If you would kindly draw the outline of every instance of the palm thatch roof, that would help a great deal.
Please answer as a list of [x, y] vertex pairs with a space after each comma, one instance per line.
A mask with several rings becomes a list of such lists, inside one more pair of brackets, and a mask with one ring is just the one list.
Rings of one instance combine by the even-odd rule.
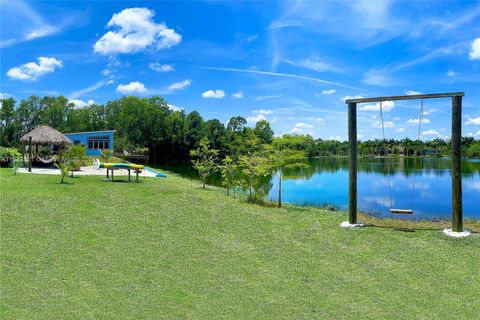
[[24, 144], [29, 144], [29, 137], [32, 137], [32, 145], [51, 145], [64, 146], [73, 143], [70, 139], [55, 129], [48, 126], [42, 125], [37, 126], [30, 132], [21, 137], [20, 142]]

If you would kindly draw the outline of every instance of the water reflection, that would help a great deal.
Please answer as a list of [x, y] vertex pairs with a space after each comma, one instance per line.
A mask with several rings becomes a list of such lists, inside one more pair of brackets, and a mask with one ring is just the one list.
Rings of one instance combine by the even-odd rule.
[[[393, 217], [389, 210], [393, 207], [400, 209], [414, 209], [414, 215], [395, 215], [395, 217], [406, 219], [450, 219], [451, 213], [451, 161], [447, 158], [403, 158], [391, 159], [361, 158], [358, 164], [358, 209], [379, 217]], [[284, 171], [283, 193], [282, 197], [284, 202], [293, 203], [301, 205], [333, 205], [341, 209], [346, 209], [348, 201], [348, 158], [317, 158], [306, 161], [308, 167], [290, 168]], [[462, 163], [463, 209], [465, 218], [471, 218], [480, 219], [480, 160], [464, 159]], [[270, 176], [265, 178], [260, 188], [269, 200], [276, 200], [278, 192], [278, 182], [276, 177]], [[186, 177], [197, 178], [197, 173], [191, 167], [190, 163], [176, 163], [178, 164], [162, 165], [160, 168], [176, 172]], [[213, 185], [221, 185], [220, 175], [216, 175], [207, 182]]]
[[[359, 159], [358, 168], [358, 209], [379, 217], [392, 217], [389, 208], [408, 209], [414, 209], [414, 215], [394, 215], [395, 217], [405, 219], [450, 219], [451, 213], [451, 163], [449, 158], [427, 158], [413, 159], [399, 158], [397, 159]], [[348, 202], [348, 159], [309, 159], [310, 167], [302, 171], [290, 172], [283, 184], [283, 201], [292, 203], [317, 206], [328, 204], [333, 205], [346, 210]], [[480, 200], [480, 161], [465, 159], [462, 164], [463, 188], [463, 203], [464, 217], [480, 219], [480, 211], [478, 207]], [[277, 192], [277, 183], [273, 178], [273, 187], [269, 194], [269, 199], [275, 200]]]

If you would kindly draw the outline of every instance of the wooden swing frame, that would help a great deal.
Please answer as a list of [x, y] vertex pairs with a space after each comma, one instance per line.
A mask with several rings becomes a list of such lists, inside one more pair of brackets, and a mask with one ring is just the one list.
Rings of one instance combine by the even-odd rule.
[[[348, 99], [344, 102], [348, 105], [348, 131], [349, 153], [349, 199], [348, 203], [349, 219], [349, 223], [353, 225], [357, 225], [357, 124], [357, 104], [363, 103], [405, 100], [431, 99], [444, 98], [451, 98], [452, 104], [452, 131], [451, 135], [452, 187], [452, 230], [456, 232], [463, 232], [462, 192], [461, 159], [462, 99], [464, 92], [454, 92], [450, 93], [441, 93], [393, 96]], [[392, 209], [392, 210], [405, 212], [393, 212], [407, 214], [414, 212], [406, 212], [412, 210]]]

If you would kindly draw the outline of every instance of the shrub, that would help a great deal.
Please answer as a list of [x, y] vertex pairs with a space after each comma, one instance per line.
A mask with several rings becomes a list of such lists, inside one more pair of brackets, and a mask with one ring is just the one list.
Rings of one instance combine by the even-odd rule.
[[18, 159], [22, 159], [22, 154], [15, 148], [0, 147], [0, 165], [8, 167], [13, 165], [12, 164]]

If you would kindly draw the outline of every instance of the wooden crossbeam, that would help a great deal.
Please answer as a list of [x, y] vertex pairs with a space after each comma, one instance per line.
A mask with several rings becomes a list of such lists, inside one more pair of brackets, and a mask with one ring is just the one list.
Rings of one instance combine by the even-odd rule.
[[426, 94], [410, 95], [394, 96], [376, 97], [366, 98], [362, 98], [348, 99], [344, 102], [348, 104], [351, 103], [363, 103], [372, 102], [391, 101], [406, 100], [429, 99], [439, 98], [458, 97], [462, 97], [465, 95], [464, 92], [452, 92], [450, 93], [442, 93]]

